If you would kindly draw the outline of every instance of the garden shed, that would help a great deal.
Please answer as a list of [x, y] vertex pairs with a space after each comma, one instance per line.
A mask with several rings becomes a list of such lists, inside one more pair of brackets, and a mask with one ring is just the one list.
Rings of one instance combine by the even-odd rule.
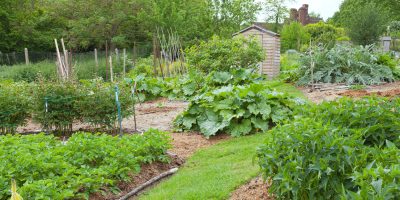
[[261, 23], [256, 23], [251, 26], [240, 31], [233, 36], [242, 35], [245, 37], [256, 37], [259, 42], [264, 50], [265, 50], [266, 54], [265, 60], [259, 64], [260, 69], [260, 73], [267, 75], [270, 79], [274, 78], [278, 76], [280, 72], [280, 46], [281, 48], [280, 39], [280, 35], [269, 30]]

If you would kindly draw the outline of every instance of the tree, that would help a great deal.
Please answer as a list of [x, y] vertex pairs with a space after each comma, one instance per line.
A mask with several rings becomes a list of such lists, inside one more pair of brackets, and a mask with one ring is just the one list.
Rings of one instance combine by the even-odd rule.
[[335, 27], [334, 25], [325, 23], [323, 21], [313, 24], [309, 24], [305, 26], [305, 28], [306, 32], [310, 35], [312, 42], [316, 44], [320, 44], [321, 43], [328, 46], [329, 47], [333, 47], [338, 39], [346, 37], [345, 30], [342, 28]]
[[380, 35], [384, 32], [385, 28], [385, 18], [382, 11], [378, 10], [375, 4], [367, 4], [354, 13], [352, 18], [351, 16], [351, 20], [347, 21], [346, 26], [348, 30], [348, 33], [353, 42], [360, 45], [367, 45], [372, 44], [379, 40]]
[[284, 22], [284, 21], [288, 16], [289, 11], [285, 3], [293, 0], [266, 0], [265, 5], [265, 9], [267, 17], [266, 21], [269, 22], [274, 23], [273, 30], [273, 31], [278, 32], [279, 30], [279, 24]]
[[282, 45], [281, 51], [284, 52], [290, 49], [294, 49], [300, 51], [302, 46], [308, 42], [309, 42], [310, 37], [303, 26], [298, 22], [291, 22], [290, 24], [284, 25], [281, 34], [281, 47]]

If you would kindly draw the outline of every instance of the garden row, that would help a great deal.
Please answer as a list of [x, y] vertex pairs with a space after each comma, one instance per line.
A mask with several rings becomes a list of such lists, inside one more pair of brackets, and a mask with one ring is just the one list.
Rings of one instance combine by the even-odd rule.
[[0, 136], [0, 200], [10, 199], [11, 194], [9, 190], [11, 187], [10, 183], [13, 178], [18, 186], [18, 192], [25, 199], [89, 199], [89, 195], [95, 193], [103, 194], [120, 193], [117, 184], [122, 181], [130, 181], [133, 175], [139, 173], [143, 164], [155, 162], [168, 162], [169, 158], [166, 153], [171, 146], [169, 134], [151, 129], [142, 134], [126, 135], [119, 137], [102, 134], [80, 133], [73, 134], [66, 143], [50, 135], [39, 134], [35, 135], [14, 135]]

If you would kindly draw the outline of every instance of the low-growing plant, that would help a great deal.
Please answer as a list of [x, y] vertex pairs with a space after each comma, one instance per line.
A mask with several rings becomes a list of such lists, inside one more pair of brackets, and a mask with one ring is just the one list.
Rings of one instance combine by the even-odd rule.
[[189, 108], [182, 114], [176, 118], [175, 123], [176, 127], [185, 130], [195, 130], [199, 131], [208, 137], [216, 134], [219, 132], [226, 132], [234, 136], [239, 136], [260, 131], [266, 131], [272, 125], [279, 123], [292, 117], [292, 109], [298, 103], [303, 103], [303, 101], [297, 101], [282, 93], [270, 90], [263, 84], [253, 84], [244, 86], [227, 86], [207, 92], [193, 98], [190, 102]]
[[16, 129], [20, 126], [26, 124], [27, 120], [30, 116], [31, 112], [31, 105], [30, 103], [31, 99], [29, 95], [30, 89], [30, 85], [23, 83], [8, 83], [4, 82], [0, 84], [0, 134], [11, 133], [15, 133]]
[[154, 129], [151, 129], [141, 135], [125, 135], [121, 137], [116, 137], [104, 134], [75, 133], [68, 141], [63, 142], [52, 136], [43, 134], [22, 136], [18, 135], [0, 136], [0, 199], [9, 199], [11, 195], [10, 190], [10, 180], [14, 177], [19, 187], [19, 194], [26, 199], [88, 199], [90, 194], [97, 192], [118, 191], [116, 184], [120, 181], [129, 181], [133, 178], [130, 174], [139, 173], [142, 164], [158, 161], [165, 162], [169, 161], [166, 151], [170, 147], [170, 138], [168, 134]]

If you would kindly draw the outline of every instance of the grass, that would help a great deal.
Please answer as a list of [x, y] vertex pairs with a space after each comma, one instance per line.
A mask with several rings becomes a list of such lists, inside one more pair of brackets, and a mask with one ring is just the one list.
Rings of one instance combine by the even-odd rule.
[[151, 190], [143, 195], [140, 199], [172, 199], [176, 200], [218, 199], [227, 199], [234, 190], [247, 182], [259, 174], [259, 168], [257, 164], [253, 162], [257, 146], [263, 142], [265, 134], [255, 134], [255, 135], [233, 138], [227, 141], [222, 142], [209, 148], [200, 150], [194, 154], [180, 170], [177, 174], [173, 176], [169, 179], [161, 183]]
[[272, 88], [275, 89], [280, 92], [284, 92], [289, 94], [290, 95], [294, 97], [302, 98], [306, 100], [308, 100], [307, 99], [303, 92], [298, 89], [293, 85], [288, 83], [284, 83], [280, 81], [271, 81], [267, 82], [267, 85]]

